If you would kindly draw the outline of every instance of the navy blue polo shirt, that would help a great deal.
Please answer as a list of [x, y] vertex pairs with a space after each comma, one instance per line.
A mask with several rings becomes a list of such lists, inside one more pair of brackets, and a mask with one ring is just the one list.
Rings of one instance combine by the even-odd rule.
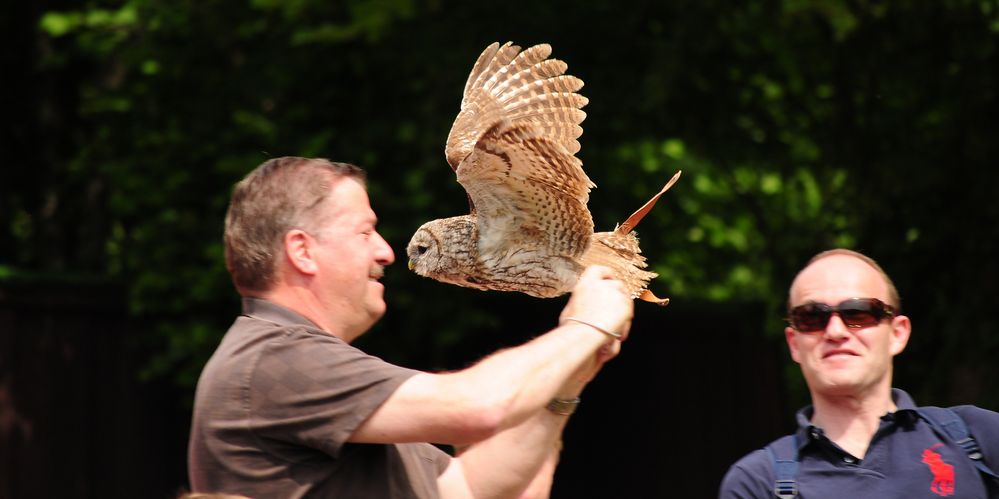
[[[949, 497], [955, 499], [983, 499], [999, 497], [999, 488], [994, 484], [987, 486], [982, 476], [964, 450], [944, 435], [938, 435], [929, 424], [918, 416], [913, 400], [903, 390], [893, 389], [892, 394], [897, 410], [884, 415], [863, 460], [852, 456], [826, 437], [823, 430], [809, 422], [814, 411], [810, 405], [797, 412], [799, 453], [799, 467], [797, 482], [800, 499], [847, 498], [898, 498], [913, 499]], [[722, 482], [719, 497], [723, 499], [774, 498], [775, 477], [773, 459], [765, 449], [759, 449], [742, 458], [730, 468]], [[986, 464], [994, 470], [999, 467], [999, 413], [971, 406], [951, 407], [963, 419], [982, 448]]]

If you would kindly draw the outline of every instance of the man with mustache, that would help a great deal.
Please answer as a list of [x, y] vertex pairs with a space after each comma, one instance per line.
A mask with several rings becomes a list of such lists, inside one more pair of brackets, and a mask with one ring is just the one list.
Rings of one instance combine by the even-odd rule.
[[[948, 413], [937, 408], [917, 408], [908, 393], [892, 387], [892, 358], [904, 350], [911, 332], [911, 320], [900, 312], [900, 298], [892, 281], [873, 259], [851, 250], [837, 249], [816, 254], [794, 280], [789, 291], [789, 325], [784, 332], [793, 360], [800, 364], [813, 404], [797, 412], [798, 431], [744, 457], [730, 468], [721, 485], [720, 498], [873, 498], [904, 497], [909, 499], [942, 497], [969, 498], [995, 498], [999, 492], [992, 470], [999, 464], [999, 414], [972, 406], [961, 406]], [[979, 452], [956, 441], [954, 418], [959, 418], [981, 448]]]
[[[560, 326], [518, 347], [496, 352], [468, 369], [436, 375], [397, 367], [350, 346], [385, 313], [381, 273], [395, 259], [392, 250], [375, 229], [377, 219], [366, 194], [362, 170], [353, 165], [289, 156], [266, 161], [235, 186], [226, 218], [225, 249], [227, 267], [243, 300], [243, 310], [204, 369], [198, 382], [189, 447], [189, 473], [192, 490], [236, 494], [259, 498], [323, 497], [398, 498], [547, 496], [558, 455], [561, 432], [583, 388], [605, 362], [617, 354], [630, 325], [633, 303], [607, 269], [595, 267], [585, 271], [562, 313]], [[425, 442], [455, 445], [465, 450], [454, 458]]]

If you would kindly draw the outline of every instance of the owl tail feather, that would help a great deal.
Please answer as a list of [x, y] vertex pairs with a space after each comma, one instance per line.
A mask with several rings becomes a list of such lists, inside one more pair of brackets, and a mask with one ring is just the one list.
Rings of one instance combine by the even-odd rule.
[[667, 305], [671, 300], [668, 298], [660, 298], [658, 297], [648, 289], [644, 289], [637, 299], [663, 306]]
[[632, 293], [634, 298], [664, 306], [670, 302], [669, 298], [660, 298], [647, 288], [649, 281], [658, 275], [656, 273], [645, 271], [645, 259], [640, 253], [637, 237], [631, 232], [654, 206], [659, 199], [679, 178], [682, 172], [678, 171], [660, 191], [629, 217], [611, 233], [596, 233], [590, 249], [582, 258], [585, 264], [597, 263], [611, 267]]
[[678, 171], [667, 183], [658, 194], [654, 196], [635, 212], [624, 222], [615, 229], [615, 232], [624, 235], [632, 231], [638, 224], [648, 213], [654, 206], [662, 195], [671, 188], [674, 183], [679, 179], [682, 171]]
[[661, 305], [666, 305], [670, 299], [662, 299], [657, 297], [647, 289], [648, 283], [658, 274], [644, 270], [647, 266], [645, 257], [641, 255], [638, 240], [634, 233], [622, 234], [615, 231], [595, 233], [588, 249], [581, 257], [581, 262], [584, 267], [592, 265], [601, 265], [610, 268], [616, 277], [623, 282], [631, 297], [640, 299]]

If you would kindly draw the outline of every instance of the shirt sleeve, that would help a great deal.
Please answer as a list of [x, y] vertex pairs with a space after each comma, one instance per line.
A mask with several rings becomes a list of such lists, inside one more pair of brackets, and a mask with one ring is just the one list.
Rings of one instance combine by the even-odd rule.
[[759, 449], [745, 456], [729, 468], [721, 483], [719, 494], [719, 499], [773, 499], [774, 480], [772, 467], [769, 463], [769, 456], [764, 449]]
[[282, 447], [299, 448], [303, 446], [317, 449], [333, 457], [338, 457], [340, 450], [353, 433], [404, 381], [418, 372], [392, 365], [357, 349], [330, 334], [301, 328], [294, 328], [286, 334], [270, 342], [257, 359], [246, 385], [246, 405], [249, 423], [261, 446], [278, 455], [283, 454]]

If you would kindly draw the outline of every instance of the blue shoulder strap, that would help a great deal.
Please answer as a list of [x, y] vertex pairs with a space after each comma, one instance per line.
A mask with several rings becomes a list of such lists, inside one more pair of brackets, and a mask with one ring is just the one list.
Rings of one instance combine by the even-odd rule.
[[978, 470], [985, 475], [999, 480], [999, 476], [984, 462], [983, 455], [979, 446], [962, 418], [952, 409], [939, 407], [928, 406], [917, 408], [918, 414], [938, 433], [944, 434], [963, 448]]
[[797, 497], [798, 491], [796, 480], [799, 466], [798, 457], [798, 441], [797, 434], [792, 434], [781, 438], [767, 445], [766, 449], [773, 461], [775, 476], [774, 494], [780, 499], [793, 499]]

